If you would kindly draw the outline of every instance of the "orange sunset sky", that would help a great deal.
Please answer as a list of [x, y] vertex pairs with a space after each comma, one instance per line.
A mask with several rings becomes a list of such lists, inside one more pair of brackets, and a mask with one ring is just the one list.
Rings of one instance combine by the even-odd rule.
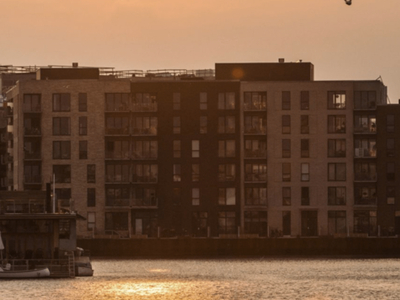
[[97, 66], [145, 70], [173, 68], [199, 69], [214, 68], [214, 62], [269, 62], [284, 58], [288, 61], [303, 60], [315, 64], [315, 80], [352, 80], [373, 80], [381, 76], [389, 89], [390, 102], [395, 103], [400, 97], [400, 0], [354, 0], [350, 7], [340, 0], [129, 0], [0, 0], [2, 43], [0, 54], [0, 65], [68, 65], [76, 61], [82, 66]]

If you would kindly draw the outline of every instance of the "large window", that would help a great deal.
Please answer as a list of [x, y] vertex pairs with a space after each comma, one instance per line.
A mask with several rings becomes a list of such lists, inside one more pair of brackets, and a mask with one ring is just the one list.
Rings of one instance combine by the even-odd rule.
[[344, 92], [335, 92], [332, 91], [328, 92], [328, 109], [345, 109], [346, 107], [346, 93]]
[[41, 95], [39, 94], [24, 94], [23, 103], [23, 111], [26, 112], [40, 112], [41, 110]]
[[267, 168], [266, 164], [262, 164], [255, 163], [251, 164], [245, 164], [245, 181], [256, 182], [262, 181], [266, 181], [267, 179]]
[[130, 94], [126, 93], [107, 93], [106, 96], [106, 111], [110, 112], [115, 111], [119, 111], [124, 112], [129, 111], [129, 100]]
[[129, 163], [119, 162], [111, 162], [106, 164], [106, 182], [129, 182], [129, 170], [130, 166]]
[[42, 180], [41, 177], [41, 164], [39, 163], [34, 162], [30, 163], [25, 163], [24, 166], [24, 183], [29, 184], [40, 184]]
[[355, 91], [354, 94], [354, 108], [357, 109], [375, 109], [376, 107], [376, 91]]
[[53, 111], [56, 112], [69, 112], [71, 107], [70, 106], [70, 94], [68, 93], [56, 93], [58, 94], [53, 94]]
[[137, 164], [133, 166], [133, 177], [132, 181], [135, 182], [157, 182], [158, 180], [158, 165], [154, 164]]
[[207, 233], [208, 221], [207, 222], [208, 217], [208, 213], [206, 212], [193, 212], [192, 215], [192, 234], [196, 237], [207, 237]]
[[132, 100], [132, 110], [137, 112], [141, 111], [145, 112], [146, 111], [157, 111], [157, 98], [156, 94], [148, 93], [136, 93]]
[[346, 116], [344, 115], [329, 115], [328, 118], [328, 133], [345, 133], [346, 131]]
[[267, 189], [264, 187], [246, 187], [245, 190], [245, 205], [248, 206], [266, 206], [267, 204]]
[[291, 156], [291, 140], [289, 139], [283, 139], [282, 142], [282, 158], [290, 158]]
[[291, 132], [291, 116], [289, 115], [282, 115], [282, 134], [290, 134]]
[[346, 211], [328, 211], [328, 232], [330, 235], [337, 234], [343, 234], [347, 232], [346, 223]]
[[328, 139], [328, 157], [345, 157], [346, 155], [346, 140], [344, 139]]
[[87, 117], [79, 117], [79, 135], [87, 135], [88, 126]]
[[120, 186], [111, 186], [107, 185], [106, 190], [106, 203], [105, 205], [110, 207], [117, 206], [129, 206], [129, 200], [130, 196], [129, 193], [129, 189], [128, 187]]
[[78, 110], [81, 112], [86, 112], [87, 110], [87, 93], [79, 93], [78, 96]]
[[244, 145], [245, 149], [244, 150], [244, 154], [245, 158], [265, 158], [266, 156], [266, 148], [267, 148], [265, 139], [246, 139]]
[[267, 92], [245, 92], [244, 95], [244, 110], [247, 111], [252, 111], [265, 110], [267, 105], [266, 100], [267, 96]]
[[291, 108], [291, 96], [290, 91], [282, 91], [282, 110], [290, 110]]
[[53, 173], [55, 176], [55, 182], [58, 183], [70, 183], [71, 181], [71, 166], [69, 165], [53, 165]]
[[328, 181], [346, 181], [346, 164], [344, 163], [328, 163]]
[[157, 141], [145, 140], [134, 140], [132, 143], [132, 154], [134, 159], [153, 159], [157, 158], [158, 154], [158, 143]]
[[[130, 156], [129, 145], [129, 141], [127, 140], [108, 140], [105, 145], [106, 147], [106, 158], [121, 159], [128, 159]], [[136, 152], [134, 147], [133, 154], [135, 158], [135, 156]], [[140, 141], [135, 142], [139, 144]]]
[[71, 142], [69, 141], [53, 141], [53, 159], [70, 159], [71, 157]]
[[70, 207], [71, 193], [71, 189], [69, 188], [56, 188], [55, 190], [57, 202], [63, 207]]
[[358, 114], [354, 116], [354, 132], [357, 133], [375, 133], [376, 131], [376, 116], [372, 114]]
[[231, 92], [227, 92], [225, 93], [219, 93], [218, 96], [218, 109], [223, 110], [231, 110], [235, 109], [235, 93]]
[[360, 210], [362, 211], [354, 211], [354, 232], [357, 233], [366, 233], [369, 235], [374, 235], [376, 234], [377, 224], [376, 211]]
[[132, 197], [133, 197], [132, 201], [132, 205], [136, 207], [145, 206], [156, 206], [157, 204], [156, 192], [155, 188], [143, 187], [135, 187], [132, 192]]
[[245, 125], [244, 132], [246, 134], [265, 134], [267, 129], [266, 124], [266, 117], [264, 116], [245, 116], [244, 119], [244, 127]]
[[[28, 115], [25, 114], [24, 119], [24, 133], [25, 135], [34, 136], [40, 136], [41, 134], [41, 118], [36, 116]], [[53, 133], [54, 135], [54, 130]]]
[[218, 118], [218, 133], [235, 133], [235, 117], [233, 116], [223, 116]]
[[377, 163], [371, 162], [356, 162], [354, 166], [355, 170], [355, 180], [358, 181], [374, 181], [377, 179], [376, 164]]
[[222, 158], [227, 157], [235, 157], [235, 140], [223, 140], [218, 142], [218, 156]]
[[376, 143], [376, 139], [368, 138], [358, 138], [354, 140], [355, 157], [357, 158], [366, 157], [376, 157], [376, 150], [377, 152]]
[[220, 211], [222, 212], [218, 212], [218, 228], [219, 234], [234, 234], [237, 232], [236, 223], [236, 213], [233, 211]]
[[124, 135], [128, 135], [129, 133], [129, 121], [128, 117], [116, 116], [107, 116], [106, 119], [106, 126], [105, 130], [106, 134]]
[[376, 186], [373, 184], [362, 184], [364, 185], [359, 185], [355, 186], [354, 193], [354, 204], [357, 205], [376, 205], [377, 203], [377, 199]]
[[235, 164], [219, 164], [218, 171], [218, 180], [221, 181], [235, 181]]
[[219, 188], [219, 192], [218, 203], [220, 205], [235, 205], [236, 203], [236, 192], [235, 188]]
[[328, 205], [346, 205], [346, 188], [344, 187], [328, 187]]
[[132, 120], [133, 128], [133, 132], [134, 134], [147, 135], [157, 135], [158, 120], [157, 117], [134, 117]]
[[267, 212], [265, 211], [245, 211], [244, 214], [244, 229], [245, 233], [250, 234], [258, 234], [261, 236], [267, 236], [268, 229], [267, 216]]
[[53, 135], [69, 135], [71, 134], [70, 125], [70, 118], [68, 117], [54, 117], [53, 120]]

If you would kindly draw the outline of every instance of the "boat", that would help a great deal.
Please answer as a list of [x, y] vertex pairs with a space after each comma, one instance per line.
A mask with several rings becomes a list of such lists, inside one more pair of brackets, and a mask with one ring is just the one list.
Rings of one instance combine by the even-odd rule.
[[13, 271], [5, 270], [0, 267], [0, 279], [22, 279], [41, 278], [50, 277], [50, 272], [48, 268], [39, 269], [27, 270], [23, 270]]
[[82, 257], [82, 254], [86, 252], [81, 248], [77, 247], [76, 249], [75, 266], [75, 276], [93, 276], [94, 271], [92, 267], [90, 257], [86, 255]]

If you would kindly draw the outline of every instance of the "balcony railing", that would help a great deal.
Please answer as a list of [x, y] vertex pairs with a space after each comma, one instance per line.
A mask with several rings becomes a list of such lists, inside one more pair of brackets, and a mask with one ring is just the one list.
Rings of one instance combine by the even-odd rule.
[[108, 135], [129, 135], [129, 127], [126, 127], [122, 128], [105, 128], [105, 134]]
[[41, 152], [26, 152], [24, 153], [24, 157], [25, 159], [34, 160], [41, 159]]
[[42, 180], [41, 175], [24, 175], [24, 183], [27, 184], [41, 184], [42, 182]]
[[106, 199], [106, 206], [111, 207], [157, 207], [158, 203], [158, 202], [156, 198], [148, 198], [132, 199], [126, 198], [112, 199], [108, 198], [110, 199]]
[[354, 205], [377, 205], [377, 197], [355, 197], [354, 201], [355, 201]]
[[267, 107], [266, 104], [266, 102], [261, 102], [259, 103], [244, 103], [244, 111], [265, 111]]
[[24, 213], [28, 214], [41, 213], [45, 213], [45, 200], [6, 200], [4, 201], [0, 201], [0, 214], [3, 213]]
[[152, 127], [148, 128], [133, 128], [133, 130], [132, 134], [135, 135], [157, 135], [157, 128], [155, 127]]
[[354, 133], [376, 133], [376, 126], [355, 126], [354, 129]]
[[132, 103], [132, 107], [131, 108], [133, 112], [156, 112], [158, 108], [158, 107], [157, 103]]
[[41, 134], [41, 129], [39, 128], [24, 128], [24, 134], [27, 135], [40, 136]]
[[355, 175], [355, 180], [358, 181], [376, 181], [377, 179], [377, 174], [375, 173], [364, 173], [356, 172]]
[[244, 132], [246, 134], [265, 134], [267, 133], [267, 129], [266, 126], [262, 126], [258, 127], [245, 127]]
[[265, 158], [267, 153], [268, 152], [264, 149], [257, 149], [255, 150], [245, 150], [245, 158]]
[[106, 159], [130, 159], [130, 155], [129, 151], [106, 151]]
[[266, 181], [267, 179], [267, 174], [245, 174], [245, 181], [253, 182], [262, 181]]
[[359, 149], [355, 149], [355, 157], [358, 158], [369, 158], [367, 157], [375, 158], [376, 156], [376, 149], [371, 149], [361, 148], [357, 148]]

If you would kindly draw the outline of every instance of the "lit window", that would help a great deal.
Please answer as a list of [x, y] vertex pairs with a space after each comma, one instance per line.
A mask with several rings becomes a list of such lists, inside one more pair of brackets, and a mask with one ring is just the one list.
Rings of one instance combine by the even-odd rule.
[[236, 203], [236, 195], [235, 188], [219, 188], [219, 197], [218, 204], [221, 205], [235, 205]]
[[200, 157], [200, 144], [199, 140], [192, 140], [192, 156], [193, 158], [197, 158]]

